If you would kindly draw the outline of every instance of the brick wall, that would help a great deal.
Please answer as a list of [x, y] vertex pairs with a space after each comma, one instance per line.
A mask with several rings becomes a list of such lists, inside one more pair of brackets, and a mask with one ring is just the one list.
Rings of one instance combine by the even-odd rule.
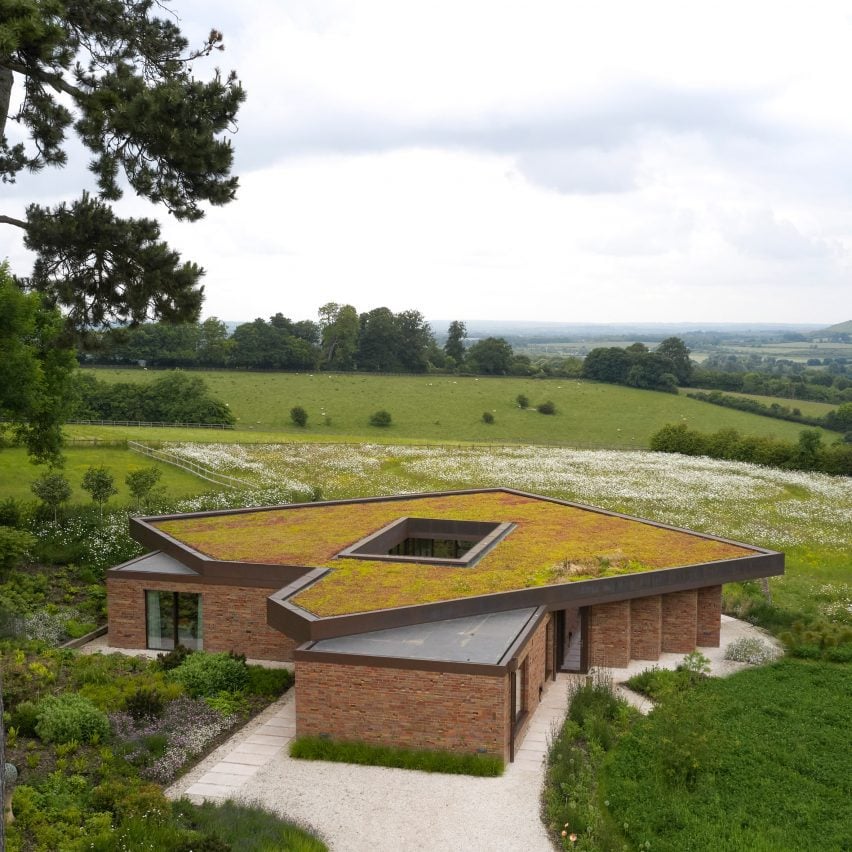
[[662, 650], [666, 652], [687, 653], [695, 649], [697, 632], [697, 590], [693, 589], [684, 591], [669, 593], [662, 595]]
[[507, 675], [495, 676], [434, 672], [382, 667], [296, 661], [296, 727], [298, 735], [327, 735], [333, 739], [420, 749], [431, 749], [472, 753], [481, 750], [508, 761], [509, 680]]
[[697, 630], [696, 645], [703, 647], [720, 647], [720, 633], [722, 590], [721, 586], [700, 587], [697, 591]]
[[662, 647], [661, 622], [662, 601], [660, 595], [632, 599], [630, 603], [630, 658], [638, 660], [658, 660]]
[[547, 625], [552, 616], [548, 615], [536, 629], [521, 652], [519, 659], [519, 669], [526, 659], [527, 667], [527, 676], [525, 692], [525, 707], [528, 714], [515, 735], [515, 746], [518, 747], [526, 733], [528, 725], [532, 715], [538, 707], [545, 682], [545, 664], [548, 651], [546, 639], [547, 635]]
[[145, 590], [190, 593], [200, 593], [202, 597], [203, 646], [206, 651], [235, 651], [253, 659], [292, 660], [294, 647], [299, 644], [266, 623], [266, 599], [273, 590], [261, 588], [193, 583], [177, 583], [160, 580], [143, 580], [118, 579], [107, 577], [108, 606], [108, 641], [111, 646], [123, 648], [146, 648]]
[[629, 664], [631, 648], [631, 602], [627, 600], [590, 606], [588, 627], [589, 655], [589, 665], [594, 666], [601, 666], [613, 668], [625, 667]]

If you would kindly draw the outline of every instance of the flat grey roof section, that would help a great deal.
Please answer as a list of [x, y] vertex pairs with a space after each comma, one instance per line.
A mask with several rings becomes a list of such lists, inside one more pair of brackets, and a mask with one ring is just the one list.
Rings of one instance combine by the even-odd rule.
[[156, 574], [177, 575], [188, 575], [199, 576], [196, 572], [172, 557], [160, 551], [155, 551], [124, 564], [113, 570], [119, 571], [123, 570]]
[[497, 664], [536, 611], [536, 607], [466, 617], [320, 640], [310, 647], [315, 651], [410, 659]]

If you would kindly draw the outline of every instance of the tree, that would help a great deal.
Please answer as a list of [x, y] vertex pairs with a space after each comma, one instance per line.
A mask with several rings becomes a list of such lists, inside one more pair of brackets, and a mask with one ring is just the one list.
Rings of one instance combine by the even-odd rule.
[[[37, 293], [25, 294], [13, 282], [6, 263], [0, 265], [0, 420], [10, 423], [18, 439], [23, 442], [34, 461], [58, 463], [62, 441], [61, 426], [73, 405], [73, 390], [69, 382], [77, 363], [73, 350], [59, 345], [64, 323], [58, 310], [44, 306], [42, 297]], [[0, 422], [0, 434], [5, 425]]]
[[[155, 0], [27, 0], [4, 3], [0, 23], [0, 180], [13, 183], [21, 172], [66, 165], [66, 138], [69, 127], [92, 156], [89, 166], [97, 181], [97, 198], [84, 191], [79, 200], [49, 208], [30, 203], [23, 219], [0, 214], [0, 223], [23, 229], [25, 246], [37, 254], [32, 275], [23, 283], [65, 310], [69, 326], [77, 330], [127, 321], [138, 322], [152, 316], [176, 320], [196, 318], [202, 301], [201, 267], [182, 260], [161, 240], [157, 221], [117, 217], [109, 205], [122, 197], [124, 180], [136, 194], [164, 207], [179, 220], [195, 221], [203, 215], [201, 204], [223, 205], [234, 199], [238, 181], [230, 172], [234, 155], [229, 140], [220, 137], [232, 127], [245, 95], [233, 71], [223, 78], [218, 69], [207, 83], [193, 77], [193, 64], [223, 48], [221, 33], [215, 30], [193, 51], [172, 18], [156, 16], [165, 9]], [[6, 133], [7, 120], [21, 125], [28, 142], [11, 143]], [[10, 114], [11, 93], [16, 84], [24, 89], [18, 110]]]
[[196, 357], [198, 365], [209, 367], [221, 367], [226, 365], [233, 345], [229, 338], [226, 324], [215, 317], [210, 317], [201, 323]]
[[403, 371], [414, 373], [426, 372], [429, 364], [429, 353], [434, 344], [434, 339], [431, 328], [421, 312], [414, 310], [406, 310], [395, 315], [395, 322], [398, 334], [398, 348], [397, 359]]
[[841, 405], [836, 409], [827, 412], [824, 418], [826, 427], [836, 431], [847, 432], [852, 431], [852, 402], [848, 402]]
[[456, 364], [460, 364], [464, 361], [465, 351], [464, 341], [467, 333], [465, 323], [457, 320], [451, 322], [448, 328], [447, 337], [444, 347], [444, 352], [455, 360]]
[[693, 365], [689, 357], [690, 351], [682, 339], [675, 337], [669, 337], [662, 341], [656, 349], [656, 354], [661, 355], [669, 359], [673, 366], [672, 372], [680, 385], [689, 384], [692, 377]]
[[583, 363], [582, 374], [584, 378], [605, 382], [618, 383], [626, 382], [628, 373], [635, 362], [636, 353], [630, 353], [619, 347], [602, 347], [593, 349], [586, 355]]
[[509, 372], [513, 356], [513, 349], [504, 338], [488, 337], [474, 344], [466, 350], [465, 366], [473, 372], [494, 375], [504, 375]]
[[397, 372], [400, 368], [399, 354], [401, 338], [395, 316], [387, 307], [379, 307], [360, 316], [360, 330], [356, 358], [358, 370], [382, 372]]
[[141, 508], [150, 498], [154, 489], [161, 477], [162, 473], [158, 468], [152, 466], [147, 468], [137, 469], [132, 471], [127, 474], [125, 481], [132, 496], [136, 502], [137, 508]]
[[354, 366], [354, 357], [357, 349], [360, 324], [357, 310], [351, 305], [341, 305], [330, 301], [318, 309], [322, 353], [321, 365], [324, 369], [343, 370], [352, 370]]
[[103, 517], [103, 507], [108, 501], [110, 497], [118, 493], [112, 473], [104, 466], [97, 467], [91, 466], [85, 472], [82, 482], [82, 488], [89, 493], [94, 503], [98, 504], [101, 520]]
[[308, 412], [301, 406], [293, 406], [290, 411], [290, 416], [293, 423], [298, 427], [305, 428], [308, 420]]
[[70, 483], [61, 473], [54, 471], [44, 473], [32, 483], [31, 488], [33, 493], [48, 509], [53, 511], [54, 523], [58, 522], [58, 510], [60, 506], [68, 501], [73, 493]]

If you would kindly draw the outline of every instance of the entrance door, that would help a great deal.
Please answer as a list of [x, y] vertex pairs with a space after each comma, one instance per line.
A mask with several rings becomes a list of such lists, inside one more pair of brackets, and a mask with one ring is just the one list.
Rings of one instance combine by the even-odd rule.
[[560, 670], [570, 672], [580, 672], [584, 670], [583, 642], [584, 638], [584, 621], [583, 614], [579, 608], [573, 608], [562, 611], [562, 629], [558, 632], [562, 634], [558, 638], [562, 646], [557, 649], [561, 661]]

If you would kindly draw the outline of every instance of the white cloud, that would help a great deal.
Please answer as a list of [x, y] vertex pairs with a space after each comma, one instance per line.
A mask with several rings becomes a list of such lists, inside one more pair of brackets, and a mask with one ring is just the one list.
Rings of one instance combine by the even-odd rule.
[[[238, 201], [189, 226], [164, 219], [164, 232], [179, 251], [208, 268], [206, 311], [232, 320], [276, 312], [303, 318], [329, 299], [370, 306], [416, 307], [433, 316], [601, 321], [704, 320], [823, 321], [852, 313], [849, 279], [852, 224], [852, 111], [846, 108], [852, 63], [852, 31], [846, 3], [826, 2], [814, 7], [772, 3], [603, 2], [592, 4], [435, 1], [426, 5], [373, 0], [312, 2], [194, 0], [180, 4], [182, 26], [195, 41], [214, 25], [225, 32], [227, 51], [217, 59], [224, 68], [236, 67], [249, 95], [234, 142], [242, 182]], [[17, 189], [6, 188], [3, 213], [19, 214], [27, 199], [69, 195], [84, 169], [22, 178]], [[0, 231], [0, 250], [22, 266], [27, 260], [12, 235]], [[151, 216], [151, 206], [128, 199], [124, 209]]]

